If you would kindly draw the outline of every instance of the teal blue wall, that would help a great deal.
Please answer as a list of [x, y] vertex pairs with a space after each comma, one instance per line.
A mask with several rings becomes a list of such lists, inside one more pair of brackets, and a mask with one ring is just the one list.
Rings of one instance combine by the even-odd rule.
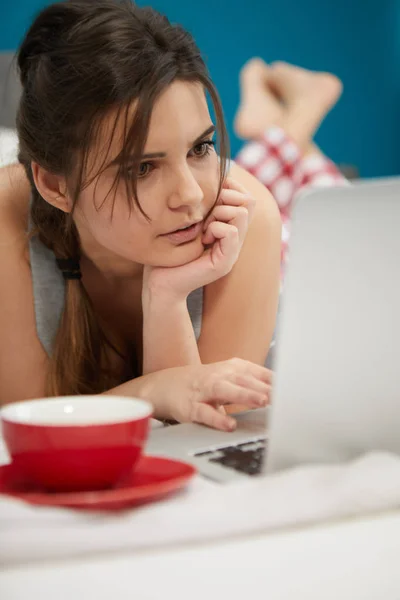
[[[208, 62], [210, 70], [222, 97], [228, 124], [231, 125], [238, 101], [237, 77], [240, 66], [251, 56], [260, 55], [268, 61], [283, 59], [312, 69], [331, 70], [342, 78], [345, 90], [342, 99], [323, 125], [316, 140], [335, 161], [357, 164], [363, 176], [400, 174], [400, 154], [397, 141], [400, 133], [400, 0], [259, 0], [215, 0], [211, 2], [195, 2], [188, 0], [150, 0], [152, 6], [167, 14], [172, 21], [180, 22], [193, 33]], [[33, 13], [49, 2], [42, 0], [0, 0], [0, 49], [15, 49]], [[240, 148], [240, 142], [232, 135], [233, 152]]]

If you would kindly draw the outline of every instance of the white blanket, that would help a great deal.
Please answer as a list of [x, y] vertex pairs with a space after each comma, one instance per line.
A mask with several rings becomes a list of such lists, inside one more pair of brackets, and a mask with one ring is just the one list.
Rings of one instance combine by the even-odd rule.
[[400, 506], [400, 457], [384, 453], [372, 453], [346, 465], [318, 466], [306, 466], [248, 482], [226, 486], [208, 484], [200, 478], [196, 479], [187, 491], [169, 500], [119, 513], [86, 513], [65, 509], [34, 507], [0, 495], [0, 565], [124, 550], [135, 550], [179, 543], [209, 540], [250, 533], [258, 533], [330, 520], [335, 520], [395, 509]]
[[14, 163], [18, 161], [17, 157], [18, 153], [18, 140], [16, 132], [15, 130], [0, 127], [0, 168], [9, 164]]

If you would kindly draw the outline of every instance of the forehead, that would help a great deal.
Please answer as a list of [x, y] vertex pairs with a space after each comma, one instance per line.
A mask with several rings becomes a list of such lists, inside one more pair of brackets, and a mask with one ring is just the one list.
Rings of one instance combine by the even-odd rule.
[[186, 144], [195, 139], [206, 129], [210, 126], [211, 121], [204, 89], [201, 84], [176, 81], [167, 88], [157, 100], [153, 108], [146, 145], [146, 153], [163, 149], [163, 145], [180, 142]]
[[[146, 152], [167, 150], [167, 145], [181, 142], [185, 144], [197, 138], [212, 123], [203, 86], [201, 84], [176, 81], [165, 90], [155, 102], [150, 119], [148, 134], [145, 147]], [[112, 137], [112, 141], [109, 150], [109, 155], [118, 154], [123, 143], [125, 127], [125, 110], [115, 124], [116, 110], [112, 110], [107, 116], [101, 126], [101, 148], [96, 149], [100, 152], [108, 147], [104, 142]], [[128, 120], [133, 118], [136, 108], [136, 101], [129, 107]]]

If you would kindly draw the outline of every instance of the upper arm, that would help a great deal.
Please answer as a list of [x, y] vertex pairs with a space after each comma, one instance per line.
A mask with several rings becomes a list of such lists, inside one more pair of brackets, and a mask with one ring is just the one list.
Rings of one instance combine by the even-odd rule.
[[43, 396], [45, 391], [45, 382], [47, 371], [47, 356], [37, 336], [31, 275], [26, 231], [29, 200], [29, 185], [19, 167], [0, 168], [0, 404], [14, 401]]
[[256, 199], [256, 208], [237, 262], [229, 274], [206, 287], [204, 294], [203, 321], [199, 343], [199, 351], [202, 361], [207, 363], [235, 357], [246, 359], [260, 364], [264, 363], [274, 331], [278, 304], [280, 284], [281, 233], [281, 218], [275, 201], [267, 189], [254, 177], [236, 165], [232, 165], [231, 176], [241, 183]]

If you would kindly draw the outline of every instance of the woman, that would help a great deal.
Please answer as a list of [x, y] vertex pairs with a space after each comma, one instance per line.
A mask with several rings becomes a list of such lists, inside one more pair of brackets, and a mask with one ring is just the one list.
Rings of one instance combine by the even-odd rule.
[[[17, 57], [24, 88], [18, 119], [21, 157], [31, 187], [16, 166], [12, 175], [12, 185], [5, 179], [1, 237], [12, 247], [3, 258], [3, 276], [9, 283], [0, 300], [7, 308], [1, 329], [12, 334], [19, 358], [10, 361], [10, 342], [0, 349], [0, 379], [6, 382], [3, 401], [52, 393], [115, 393], [148, 397], [154, 403], [156, 416], [202, 422], [218, 428], [232, 429], [234, 422], [217, 406], [237, 401], [250, 408], [267, 402], [271, 372], [246, 361], [205, 364], [235, 356], [263, 364], [274, 326], [279, 284], [280, 228], [276, 208], [267, 191], [248, 174], [231, 164], [229, 179], [224, 179], [224, 132], [218, 98], [191, 38], [150, 10], [112, 1], [96, 3], [96, 9], [78, 1], [46, 8], [28, 33]], [[294, 192], [306, 181], [295, 174], [303, 167], [313, 133], [334, 101], [333, 79], [311, 74], [282, 64], [269, 69], [262, 61], [253, 61], [242, 71], [243, 102], [235, 124], [239, 133], [258, 140], [244, 149], [237, 159], [275, 193], [285, 217]], [[277, 177], [268, 180], [265, 165], [270, 150], [288, 162], [277, 124], [296, 142], [296, 160], [290, 160], [292, 186], [285, 197]], [[214, 99], [222, 142], [220, 163], [214, 153], [210, 119], [203, 91], [204, 86]], [[29, 240], [29, 265], [26, 259], [26, 228], [29, 192], [33, 194], [31, 216], [35, 236]], [[184, 232], [170, 232], [197, 220], [201, 223]], [[318, 172], [336, 169], [324, 158]], [[65, 301], [61, 272], [56, 270], [55, 256], [66, 281]], [[256, 161], [254, 147], [265, 150], [261, 160]], [[16, 377], [23, 357], [24, 377]], [[303, 119], [298, 118], [301, 99]]]
[[[253, 408], [268, 402], [271, 372], [254, 363], [263, 364], [273, 332], [279, 292], [281, 218], [274, 202], [264, 186], [234, 164], [227, 175], [227, 144], [219, 99], [191, 36], [150, 9], [142, 9], [128, 2], [100, 1], [93, 4], [76, 0], [47, 7], [34, 21], [20, 48], [17, 59], [23, 89], [17, 119], [20, 159], [30, 186], [18, 167], [3, 174], [3, 185], [13, 187], [2, 195], [0, 222], [0, 272], [5, 283], [0, 290], [1, 318], [0, 374], [2, 402], [50, 394], [103, 393], [138, 395], [152, 400], [156, 417], [192, 420], [227, 430], [234, 425], [218, 404], [239, 402]], [[209, 115], [205, 89], [213, 100], [220, 140], [220, 161], [214, 149], [214, 126]], [[187, 384], [187, 393], [175, 381], [178, 372]], [[234, 355], [244, 360], [225, 363]], [[25, 198], [32, 194], [30, 211]], [[30, 237], [24, 236], [29, 221]], [[172, 391], [179, 386], [180, 398]]]

